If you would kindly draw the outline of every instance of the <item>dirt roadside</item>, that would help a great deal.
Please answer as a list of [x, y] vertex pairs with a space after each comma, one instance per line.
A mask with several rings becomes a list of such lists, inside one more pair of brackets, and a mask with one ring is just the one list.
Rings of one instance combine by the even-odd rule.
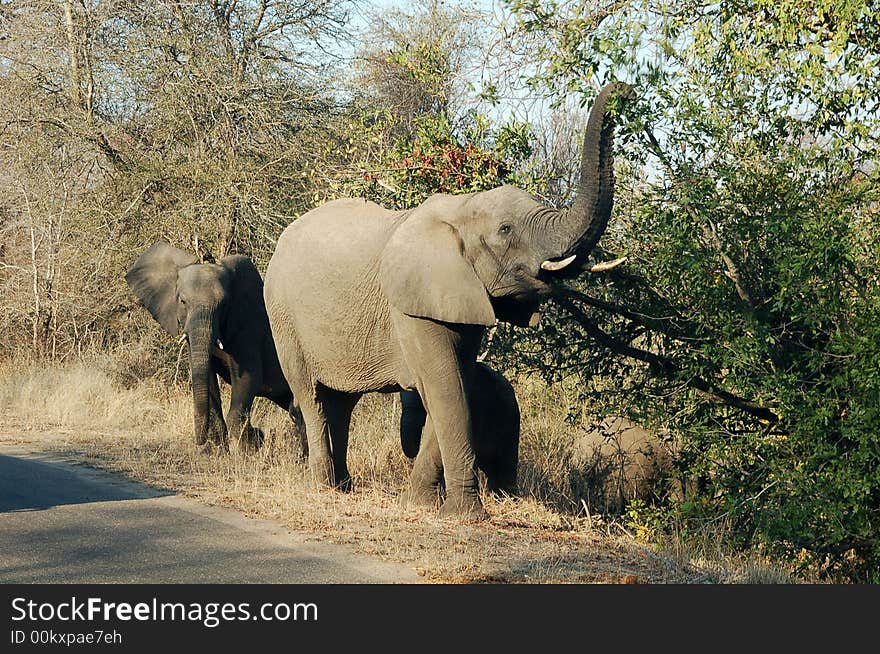
[[325, 542], [348, 545], [356, 552], [414, 567], [428, 583], [707, 583], [722, 581], [715, 572], [669, 556], [633, 539], [618, 526], [604, 524], [598, 516], [588, 520], [566, 518], [529, 499], [487, 500], [490, 521], [477, 525], [439, 519], [429, 511], [401, 509], [394, 494], [367, 490], [350, 494], [313, 491], [306, 482], [302, 462], [280, 462], [270, 455], [199, 455], [191, 447], [157, 436], [151, 439], [122, 432], [84, 434], [60, 428], [30, 429], [7, 416], [0, 431], [0, 444], [40, 452], [51, 452], [105, 470], [109, 470], [196, 501], [204, 505], [232, 508], [249, 517], [274, 521], [290, 529], [311, 534]]

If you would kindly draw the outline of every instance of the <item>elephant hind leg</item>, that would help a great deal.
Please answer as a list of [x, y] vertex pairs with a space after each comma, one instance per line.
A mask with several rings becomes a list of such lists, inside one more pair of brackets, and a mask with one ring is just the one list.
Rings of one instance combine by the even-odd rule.
[[309, 450], [305, 422], [301, 409], [294, 399], [291, 399], [287, 409], [287, 411], [292, 423], [293, 438], [298, 449], [299, 456], [303, 458], [308, 458]]
[[308, 445], [309, 464], [313, 481], [318, 486], [325, 486], [341, 490], [348, 491], [352, 488], [351, 478], [347, 466], [347, 454], [348, 436], [351, 414], [359, 396], [335, 391], [319, 385], [311, 394], [299, 393], [301, 411], [305, 422]]
[[311, 476], [316, 487], [335, 487], [335, 481], [330, 442], [330, 430], [325, 414], [323, 405], [313, 394], [299, 393], [300, 401], [300, 407], [304, 420], [308, 445], [308, 458]]
[[306, 445], [303, 450], [308, 459], [312, 483], [317, 487], [335, 487], [335, 480], [331, 450], [330, 429], [320, 393], [320, 388], [310, 374], [297, 344], [295, 335], [284, 329], [283, 321], [280, 326], [273, 323], [273, 331], [276, 341], [283, 336], [289, 342], [287, 348], [278, 348], [279, 359], [285, 380], [288, 382], [291, 395], [286, 404], [288, 410], [295, 424], [304, 431]]
[[353, 489], [352, 480], [347, 465], [347, 451], [351, 416], [354, 408], [360, 398], [359, 394], [346, 393], [326, 388], [321, 388], [318, 393], [319, 399], [323, 406], [326, 419], [328, 425], [335, 483], [337, 489], [348, 493]]

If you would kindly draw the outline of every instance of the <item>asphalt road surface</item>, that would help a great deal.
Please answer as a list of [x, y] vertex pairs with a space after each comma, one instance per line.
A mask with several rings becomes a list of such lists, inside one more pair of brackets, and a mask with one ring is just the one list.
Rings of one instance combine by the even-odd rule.
[[422, 580], [411, 568], [355, 553], [345, 546], [324, 543], [271, 522], [249, 519], [234, 510], [212, 507], [53, 455], [0, 448], [0, 583], [414, 583]]

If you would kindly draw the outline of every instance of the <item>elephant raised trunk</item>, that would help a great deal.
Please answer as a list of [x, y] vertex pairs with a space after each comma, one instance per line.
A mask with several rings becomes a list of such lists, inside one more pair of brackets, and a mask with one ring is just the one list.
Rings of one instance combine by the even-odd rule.
[[[587, 256], [595, 246], [606, 228], [612, 211], [614, 179], [613, 162], [613, 144], [614, 116], [607, 111], [608, 100], [619, 86], [609, 83], [600, 92], [591, 110], [585, 132], [579, 176], [576, 188], [576, 200], [569, 210], [560, 216], [559, 224], [552, 227], [551, 237], [554, 242], [554, 248], [561, 260], [543, 262], [542, 269], [555, 272], [564, 270], [565, 274], [577, 274], [584, 268]], [[570, 265], [577, 258], [577, 263]]]

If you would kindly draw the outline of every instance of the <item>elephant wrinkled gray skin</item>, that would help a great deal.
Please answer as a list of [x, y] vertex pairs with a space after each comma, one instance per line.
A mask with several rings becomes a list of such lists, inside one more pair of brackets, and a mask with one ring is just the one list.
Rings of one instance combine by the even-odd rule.
[[[483, 363], [477, 363], [467, 395], [472, 422], [472, 446], [475, 454], [477, 468], [486, 475], [487, 490], [495, 493], [514, 495], [517, 489], [517, 474], [520, 428], [520, 411], [513, 388], [504, 376]], [[405, 390], [400, 393], [401, 404], [400, 437], [404, 453], [410, 458], [415, 457], [407, 498], [420, 505], [435, 501], [443, 485], [443, 465], [436, 433], [417, 392]]]
[[363, 199], [342, 199], [315, 208], [285, 228], [264, 276], [266, 305], [282, 368], [305, 418], [311, 472], [314, 482], [346, 490], [352, 486], [346, 460], [351, 412], [362, 393], [417, 390], [436, 431], [447, 495], [439, 513], [476, 518], [486, 517], [478, 495], [475, 454], [471, 445], [472, 419], [465, 389], [470, 387], [482, 335], [497, 319], [522, 326], [536, 323], [539, 304], [550, 295], [554, 278], [577, 275], [608, 224], [613, 200], [613, 118], [607, 104], [615, 88], [608, 84], [595, 100], [586, 129], [576, 201], [566, 212], [542, 205], [513, 185], [465, 195], [434, 195], [413, 210], [391, 211]]
[[[289, 386], [280, 367], [264, 304], [262, 279], [251, 259], [238, 255], [227, 256], [218, 263], [199, 263], [196, 257], [159, 240], [137, 259], [126, 274], [126, 281], [144, 306], [168, 333], [175, 337], [180, 330], [188, 341], [193, 395], [195, 440], [199, 446], [211, 442], [224, 448], [228, 447], [228, 434], [242, 444], [259, 447], [262, 435], [250, 425], [250, 412], [255, 395], [266, 397], [290, 414], [296, 426], [301, 420]], [[224, 423], [217, 374], [231, 385], [231, 400], [226, 422]]]

